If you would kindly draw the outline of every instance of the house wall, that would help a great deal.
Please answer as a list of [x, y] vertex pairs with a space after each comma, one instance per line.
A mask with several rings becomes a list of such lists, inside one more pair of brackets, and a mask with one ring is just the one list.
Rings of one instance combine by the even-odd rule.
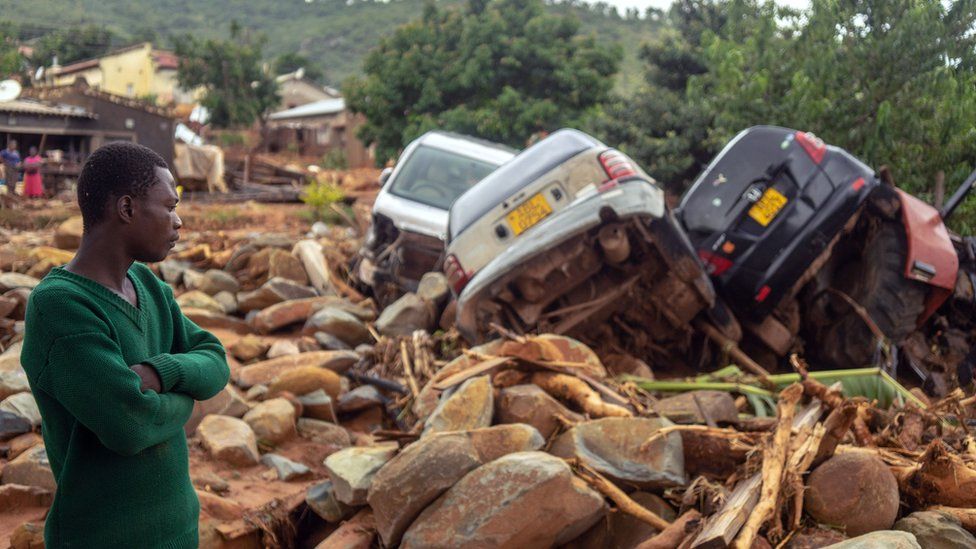
[[281, 103], [278, 110], [285, 110], [311, 103], [317, 101], [333, 98], [330, 94], [326, 93], [322, 87], [305, 80], [296, 80], [292, 79], [281, 82], [280, 87]]

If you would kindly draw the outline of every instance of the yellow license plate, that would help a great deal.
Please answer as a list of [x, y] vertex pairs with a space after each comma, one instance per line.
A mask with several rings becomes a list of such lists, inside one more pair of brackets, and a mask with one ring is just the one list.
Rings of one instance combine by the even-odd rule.
[[768, 188], [764, 193], [758, 202], [751, 207], [748, 213], [750, 217], [764, 227], [768, 226], [786, 204], [788, 200], [784, 195], [774, 188]]
[[520, 205], [515, 210], [508, 214], [506, 219], [512, 228], [513, 232], [518, 235], [533, 226], [553, 212], [544, 195], [540, 193], [535, 195]]

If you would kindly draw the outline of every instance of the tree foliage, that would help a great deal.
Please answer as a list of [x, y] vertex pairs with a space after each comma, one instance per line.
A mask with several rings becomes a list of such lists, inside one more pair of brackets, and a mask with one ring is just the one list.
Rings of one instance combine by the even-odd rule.
[[0, 80], [8, 78], [20, 72], [23, 68], [24, 60], [18, 50], [17, 37], [17, 32], [15, 27], [12, 23], [6, 22], [0, 22]]
[[34, 66], [50, 66], [56, 56], [59, 65], [66, 65], [78, 61], [97, 57], [107, 52], [121, 44], [121, 37], [107, 27], [89, 24], [83, 25], [70, 26], [49, 32], [41, 36], [34, 42], [31, 61]]
[[300, 68], [304, 69], [305, 77], [310, 80], [318, 82], [322, 82], [325, 75], [320, 67], [306, 56], [296, 52], [287, 52], [278, 56], [273, 63], [273, 70], [276, 75], [280, 75], [294, 72]]
[[377, 160], [392, 159], [405, 144], [432, 128], [452, 130], [521, 147], [532, 134], [577, 123], [588, 110], [608, 98], [621, 53], [619, 47], [602, 45], [593, 36], [580, 36], [578, 19], [548, 15], [541, 0], [470, 0], [463, 9], [442, 9], [428, 2], [420, 19], [402, 26], [367, 56], [364, 67], [366, 76], [348, 81], [343, 91], [350, 108], [367, 116], [359, 134], [365, 142], [377, 144]]
[[235, 24], [231, 24], [229, 39], [210, 39], [202, 40], [188, 35], [177, 43], [176, 53], [180, 58], [178, 77], [180, 85], [186, 89], [205, 88], [205, 94], [200, 103], [210, 111], [211, 122], [217, 127], [245, 126], [262, 119], [280, 100], [275, 78], [261, 66], [263, 39], [249, 37]]

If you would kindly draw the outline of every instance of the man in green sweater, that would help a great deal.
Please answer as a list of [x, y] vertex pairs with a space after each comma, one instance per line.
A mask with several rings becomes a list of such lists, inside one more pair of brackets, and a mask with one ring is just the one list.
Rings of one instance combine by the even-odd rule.
[[43, 419], [42, 434], [58, 488], [44, 528], [47, 548], [197, 548], [199, 504], [189, 477], [187, 444], [183, 429], [196, 401], [216, 396], [230, 378], [223, 347], [217, 339], [183, 316], [170, 289], [140, 262], [161, 262], [178, 240], [182, 223], [175, 210], [178, 201], [174, 180], [162, 158], [148, 148], [129, 143], [112, 143], [94, 151], [83, 167], [77, 190], [84, 228], [81, 246], [71, 263], [55, 269], [33, 290], [27, 308], [25, 340], [21, 359]]

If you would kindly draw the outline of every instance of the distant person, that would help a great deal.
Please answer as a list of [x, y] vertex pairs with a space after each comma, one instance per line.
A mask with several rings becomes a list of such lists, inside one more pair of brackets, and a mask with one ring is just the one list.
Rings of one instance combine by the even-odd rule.
[[38, 198], [44, 196], [41, 168], [43, 164], [43, 159], [38, 153], [37, 147], [31, 146], [29, 149], [29, 156], [23, 160], [24, 176], [24, 195], [29, 198]]
[[88, 158], [78, 179], [77, 198], [84, 222], [80, 249], [66, 266], [53, 269], [29, 296], [21, 361], [42, 417], [42, 433], [57, 489], [45, 523], [45, 548], [198, 548], [199, 502], [189, 476], [188, 449], [184, 428], [196, 402], [208, 399], [221, 392], [230, 375], [221, 342], [181, 314], [171, 289], [141, 262], [163, 261], [177, 241], [182, 223], [175, 210], [178, 201], [174, 180], [164, 160], [152, 150], [136, 144], [118, 142], [101, 147]]
[[16, 183], [19, 181], [18, 172], [21, 162], [21, 158], [17, 149], [17, 140], [10, 140], [6, 149], [0, 151], [0, 159], [4, 166], [4, 184], [9, 186], [12, 192], [16, 187]]

